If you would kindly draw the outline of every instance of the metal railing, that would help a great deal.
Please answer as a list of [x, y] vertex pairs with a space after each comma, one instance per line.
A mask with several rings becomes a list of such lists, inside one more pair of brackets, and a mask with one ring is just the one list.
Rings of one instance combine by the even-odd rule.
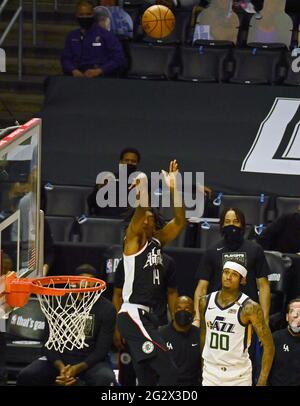
[[[0, 39], [0, 47], [1, 47], [7, 36], [13, 27], [16, 21], [19, 20], [18, 25], [19, 23], [18, 32], [18, 77], [20, 81], [22, 78], [23, 56], [23, 0], [19, 0], [19, 6], [3, 33]], [[0, 6], [0, 16], [3, 11], [9, 0], [4, 0]]]
[[[36, 46], [37, 44], [37, 2], [36, 0], [32, 0], [32, 31], [33, 45]], [[54, 0], [54, 11], [58, 12], [58, 0]]]

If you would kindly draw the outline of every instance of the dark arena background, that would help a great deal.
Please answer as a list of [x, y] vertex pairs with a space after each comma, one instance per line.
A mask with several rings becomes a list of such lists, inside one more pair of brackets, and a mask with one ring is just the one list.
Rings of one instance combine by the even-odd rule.
[[[141, 158], [137, 168], [147, 174], [167, 170], [170, 161], [176, 159], [182, 172], [203, 172], [206, 190], [204, 210], [201, 218], [190, 218], [179, 236], [164, 248], [164, 252], [172, 258], [176, 269], [172, 288], [193, 299], [198, 280], [196, 273], [203, 265], [203, 258], [209, 248], [220, 241], [220, 216], [223, 208], [238, 207], [245, 215], [245, 239], [262, 246], [269, 269], [268, 279], [271, 292], [270, 325], [272, 333], [286, 327], [285, 317], [286, 307], [290, 300], [300, 296], [300, 162], [300, 2], [296, 0], [256, 0], [251, 1], [211, 0], [95, 0], [92, 25], [70, 35], [88, 15], [79, 17], [75, 0], [22, 0], [0, 0], [0, 128], [0, 141], [33, 118], [41, 119], [41, 141], [32, 153], [29, 164], [19, 158], [10, 158], [0, 150], [0, 275], [3, 279], [8, 270], [20, 271], [13, 238], [5, 245], [4, 223], [18, 210], [22, 213], [20, 200], [33, 191], [27, 188], [35, 166], [39, 168], [36, 183], [41, 191], [37, 203], [45, 214], [35, 232], [41, 240], [36, 265], [43, 276], [74, 275], [80, 265], [88, 265], [95, 270], [96, 276], [108, 284], [103, 296], [111, 302], [116, 288], [115, 273], [122, 257], [126, 210], [98, 209], [95, 199], [97, 191], [96, 178], [101, 171], [117, 172], [121, 151], [127, 148], [137, 150]], [[0, 322], [0, 383], [6, 386], [16, 385], [20, 371], [43, 354], [43, 337], [25, 326], [15, 326], [18, 317], [41, 321], [41, 311], [32, 297], [26, 306], [8, 313]], [[155, 4], [162, 4], [172, 9], [176, 20], [175, 29], [169, 36], [158, 39], [151, 38], [144, 32], [141, 19], [145, 10]], [[135, 375], [131, 376], [133, 369], [126, 370], [127, 363], [124, 349], [120, 352], [114, 337], [113, 343], [107, 352], [119, 386], [135, 385]], [[289, 216], [289, 229], [277, 228], [276, 241], [263, 240], [264, 232], [284, 216]], [[167, 220], [173, 219], [173, 211], [159, 206], [158, 211]], [[89, 39], [89, 34], [98, 23], [102, 34]], [[173, 312], [169, 309], [167, 322], [171, 322]], [[26, 342], [20, 346], [13, 344], [17, 340]], [[91, 2], [83, 2], [87, 8]]]

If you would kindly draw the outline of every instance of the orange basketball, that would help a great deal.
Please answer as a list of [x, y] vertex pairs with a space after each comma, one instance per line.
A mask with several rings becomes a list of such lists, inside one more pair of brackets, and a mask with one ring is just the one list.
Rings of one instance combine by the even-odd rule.
[[175, 26], [175, 17], [172, 11], [168, 7], [161, 5], [154, 5], [146, 9], [142, 17], [142, 25], [144, 30], [148, 36], [159, 39], [159, 38], [163, 38], [171, 34]]

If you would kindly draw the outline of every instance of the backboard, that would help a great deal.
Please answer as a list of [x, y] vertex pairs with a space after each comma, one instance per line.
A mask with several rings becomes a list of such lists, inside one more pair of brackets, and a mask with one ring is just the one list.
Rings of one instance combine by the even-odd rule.
[[5, 274], [10, 271], [15, 271], [18, 277], [34, 277], [41, 276], [42, 269], [39, 265], [42, 245], [39, 235], [40, 197], [40, 183], [41, 119], [33, 119], [10, 134], [0, 140], [0, 318], [9, 313], [6, 303], [4, 291], [4, 285]]

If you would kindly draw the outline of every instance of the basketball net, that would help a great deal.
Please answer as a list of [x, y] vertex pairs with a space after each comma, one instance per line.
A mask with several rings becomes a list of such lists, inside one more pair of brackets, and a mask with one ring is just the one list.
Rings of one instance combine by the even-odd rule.
[[[49, 350], [53, 349], [62, 353], [65, 349], [72, 351], [74, 348], [81, 349], [89, 346], [85, 342], [85, 332], [90, 318], [89, 314], [93, 306], [100, 296], [103, 290], [97, 290], [92, 292], [76, 293], [72, 292], [62, 296], [55, 296], [43, 294], [37, 294], [41, 308], [47, 318], [49, 327], [49, 336], [45, 345]], [[81, 281], [80, 285], [82, 289], [87, 287], [87, 281]], [[66, 283], [64, 289], [72, 288], [72, 284]]]
[[40, 303], [41, 309], [47, 318], [49, 329], [49, 334], [48, 339], [45, 345], [48, 349], [62, 352], [66, 350], [72, 351], [74, 348], [81, 349], [89, 346], [85, 342], [86, 334], [89, 330], [90, 312], [95, 303], [106, 288], [106, 283], [100, 279], [81, 276], [65, 276], [34, 278], [17, 278], [15, 273], [11, 273], [6, 279], [6, 287], [5, 291], [7, 304], [12, 307], [23, 307], [28, 301], [30, 294], [36, 294]]

